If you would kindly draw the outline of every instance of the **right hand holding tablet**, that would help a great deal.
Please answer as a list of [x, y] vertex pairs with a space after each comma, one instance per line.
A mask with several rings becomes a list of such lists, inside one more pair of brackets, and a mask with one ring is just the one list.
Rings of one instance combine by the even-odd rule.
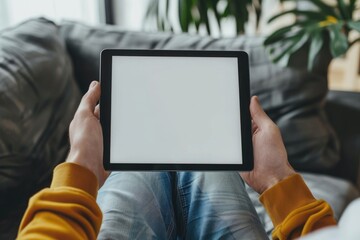
[[252, 125], [254, 157], [254, 169], [249, 172], [242, 172], [240, 174], [247, 184], [260, 194], [262, 193], [276, 184], [280, 181], [296, 173], [289, 163], [288, 160], [286, 150], [281, 135], [280, 131], [276, 124], [271, 120], [263, 110], [257, 96], [251, 98], [250, 111], [252, 119]]

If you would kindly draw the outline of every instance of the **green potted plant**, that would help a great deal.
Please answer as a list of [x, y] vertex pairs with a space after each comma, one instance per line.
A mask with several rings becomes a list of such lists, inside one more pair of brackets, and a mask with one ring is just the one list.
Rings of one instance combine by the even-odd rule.
[[211, 34], [211, 30], [210, 25], [211, 25], [210, 14], [213, 15], [218, 28], [221, 29], [221, 20], [231, 17], [234, 17], [236, 24], [236, 32], [242, 35], [245, 31], [245, 25], [249, 19], [249, 15], [252, 11], [256, 16], [257, 23], [261, 15], [261, 6], [262, 0], [182, 0], [154, 0], [151, 1], [146, 14], [146, 21], [152, 18], [156, 19], [158, 29], [164, 31], [168, 30], [173, 31], [175, 23], [171, 22], [169, 15], [171, 11], [169, 7], [172, 4], [176, 4], [178, 11], [178, 21], [183, 32], [188, 32], [190, 27], [194, 26], [197, 32], [199, 32], [200, 27], [204, 26], [208, 34]]
[[[320, 0], [280, 0], [280, 2], [303, 2], [312, 4], [313, 8], [309, 10], [301, 10], [296, 7], [293, 9], [282, 12], [271, 18], [269, 22], [273, 21], [287, 15], [293, 15], [296, 21], [275, 31], [266, 38], [264, 43], [268, 50], [273, 61], [287, 65], [291, 56], [303, 48], [307, 47], [307, 68], [311, 71], [314, 66], [314, 62], [316, 57], [322, 48], [331, 52], [331, 57], [337, 57], [342, 55], [356, 42], [360, 39], [350, 41], [349, 34], [352, 30], [360, 32], [360, 21], [354, 19], [354, 13], [356, 9], [356, 0], [336, 0], [336, 4], [330, 4]], [[261, 8], [262, 0], [163, 0], [154, 0], [154, 2], [149, 6], [146, 19], [153, 17], [157, 20], [158, 30], [168, 30], [173, 31], [174, 25], [169, 18], [169, 4], [177, 4], [178, 10], [178, 18], [182, 32], [187, 32], [190, 26], [194, 26], [197, 32], [201, 26], [205, 26], [207, 34], [211, 34], [209, 14], [215, 15], [215, 21], [220, 29], [221, 27], [220, 20], [230, 17], [234, 17], [236, 24], [236, 33], [243, 34], [245, 30], [245, 25], [249, 20], [249, 15], [252, 11], [256, 17], [256, 26], [261, 16]], [[219, 9], [221, 3], [225, 6]], [[166, 7], [159, 7], [162, 3]]]
[[[347, 2], [343, 0], [337, 0], [335, 5], [328, 4], [320, 0], [302, 0], [313, 4], [314, 9], [310, 10], [306, 10], [292, 9], [278, 14], [271, 18], [269, 22], [273, 21], [287, 15], [295, 15], [295, 22], [277, 30], [267, 37], [264, 43], [268, 48], [274, 62], [282, 61], [286, 65], [290, 56], [306, 45], [310, 44], [309, 48], [307, 66], [308, 70], [312, 70], [315, 58], [318, 54], [325, 43], [329, 46], [325, 46], [331, 53], [332, 58], [338, 57], [346, 53], [349, 48], [356, 42], [360, 40], [359, 38], [352, 41], [349, 40], [349, 34], [351, 30], [360, 31], [360, 21], [353, 20], [354, 12], [356, 9], [356, 0], [351, 0]], [[282, 0], [285, 1], [295, 1], [293, 0]], [[282, 47], [278, 48], [280, 44]]]

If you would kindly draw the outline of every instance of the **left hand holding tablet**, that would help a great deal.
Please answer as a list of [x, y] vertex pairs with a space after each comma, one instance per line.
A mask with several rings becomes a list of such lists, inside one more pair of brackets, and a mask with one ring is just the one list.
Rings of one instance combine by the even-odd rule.
[[96, 175], [100, 188], [102, 186], [109, 174], [104, 170], [103, 163], [103, 142], [102, 129], [99, 120], [99, 107], [96, 105], [100, 98], [100, 85], [97, 81], [93, 81], [90, 86], [88, 92], [83, 97], [71, 123], [69, 132], [71, 149], [66, 161], [80, 165], [88, 169]]

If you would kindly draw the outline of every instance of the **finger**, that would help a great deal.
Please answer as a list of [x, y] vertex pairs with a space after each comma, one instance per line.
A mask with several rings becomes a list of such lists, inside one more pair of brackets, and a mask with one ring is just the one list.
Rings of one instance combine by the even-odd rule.
[[80, 103], [79, 109], [83, 110], [87, 110], [93, 112], [94, 112], [96, 106], [100, 98], [101, 91], [100, 88], [100, 84], [96, 81], [92, 81], [87, 92], [82, 99]]
[[100, 110], [99, 103], [95, 108], [94, 114], [99, 120], [100, 116]]
[[259, 127], [264, 126], [262, 125], [266, 124], [271, 120], [264, 111], [261, 106], [259, 100], [257, 96], [253, 96], [251, 99], [250, 107], [250, 111], [253, 122]]

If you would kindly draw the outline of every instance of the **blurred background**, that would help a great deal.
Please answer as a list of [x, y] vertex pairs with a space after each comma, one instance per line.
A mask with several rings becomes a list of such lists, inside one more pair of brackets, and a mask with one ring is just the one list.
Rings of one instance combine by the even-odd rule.
[[[109, 24], [116, 25], [124, 30], [139, 31], [167, 31], [180, 32], [183, 30], [179, 22], [179, 16], [178, 1], [156, 0], [30, 0], [0, 0], [0, 30], [17, 24], [27, 19], [42, 16], [56, 22], [60, 22], [65, 19], [77, 21], [85, 23], [89, 25], [100, 25]], [[359, 58], [360, 46], [357, 42], [342, 56], [337, 58], [332, 61], [329, 69], [329, 88], [335, 90], [360, 91], [360, 63]], [[288, 16], [274, 21], [270, 24], [267, 23], [270, 17], [279, 12], [294, 7], [294, 5], [303, 9], [312, 7], [309, 1], [286, 1], [282, 3], [280, 0], [259, 0], [261, 3], [261, 18], [257, 19], [255, 13], [249, 15], [249, 20], [245, 25], [245, 29], [244, 33], [248, 35], [260, 35], [267, 36], [276, 29], [285, 25], [294, 20], [292, 16]], [[218, 27], [213, 13], [209, 12], [210, 32], [203, 26], [198, 29], [194, 26], [190, 26], [187, 30], [190, 34], [199, 34], [204, 35], [209, 34], [214, 37], [235, 37], [239, 32], [236, 28], [236, 19], [232, 16], [222, 18]], [[164, 7], [169, 8], [167, 15], [168, 22], [161, 28], [157, 19], [164, 11]], [[359, 32], [351, 32], [349, 39], [355, 39], [359, 37]], [[218, 1], [218, 8], [225, 8], [225, 1]], [[336, 0], [324, 0], [331, 4], [336, 3]], [[356, 10], [355, 15], [359, 18], [359, 10]], [[169, 21], [172, 25], [170, 30]], [[156, 10], [155, 13], [150, 10]]]
[[[0, 239], [15, 239], [18, 227], [30, 196], [50, 183], [53, 168], [65, 159], [69, 150], [68, 127], [82, 95], [86, 91], [91, 80], [99, 77], [99, 54], [104, 48], [183, 49], [209, 50], [214, 49], [245, 50], [250, 54], [251, 92], [259, 97], [263, 107], [280, 128], [290, 161], [294, 168], [305, 172], [311, 189], [316, 197], [329, 201], [334, 210], [335, 216], [339, 217], [349, 202], [359, 195], [355, 188], [360, 189], [360, 80], [359, 69], [360, 17], [359, 12], [360, 0], [0, 0]], [[267, 233], [271, 234], [273, 226], [254, 193], [252, 199]], [[44, 17], [52, 21], [38, 18]]]

